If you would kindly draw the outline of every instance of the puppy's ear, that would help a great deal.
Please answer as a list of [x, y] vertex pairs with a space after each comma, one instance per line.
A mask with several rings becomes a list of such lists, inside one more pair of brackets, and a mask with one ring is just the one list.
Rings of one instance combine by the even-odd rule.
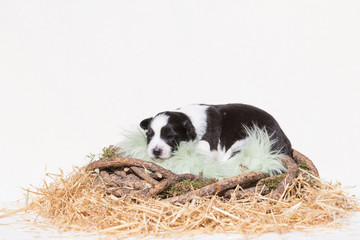
[[187, 137], [191, 140], [195, 140], [196, 136], [197, 136], [195, 130], [194, 126], [193, 125], [190, 120], [185, 120], [183, 124], [186, 130]]
[[145, 130], [148, 130], [150, 123], [153, 118], [152, 117], [150, 118], [145, 119], [140, 122], [140, 127]]

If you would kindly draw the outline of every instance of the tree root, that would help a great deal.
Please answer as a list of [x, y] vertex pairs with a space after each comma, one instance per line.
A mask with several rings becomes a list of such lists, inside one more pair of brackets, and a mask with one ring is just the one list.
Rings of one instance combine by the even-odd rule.
[[[117, 157], [115, 158], [108, 158], [92, 162], [87, 167], [88, 170], [92, 170], [99, 169], [99, 176], [101, 177], [106, 192], [117, 197], [126, 196], [134, 196], [144, 198], [157, 197], [171, 186], [176, 183], [186, 180], [194, 180], [205, 181], [202, 177], [191, 174], [176, 174], [155, 164], [155, 163], [132, 158], [123, 158]], [[310, 173], [310, 175], [317, 177], [319, 176], [317, 169], [311, 160], [296, 150], [293, 150], [293, 158], [285, 155], [281, 160], [284, 165], [287, 169], [287, 173], [281, 174], [276, 176], [270, 177], [263, 173], [259, 172], [254, 172], [244, 173], [240, 175], [222, 180], [200, 188], [192, 190], [180, 195], [167, 198], [162, 200], [172, 203], [184, 203], [199, 196], [205, 196], [218, 195], [227, 198], [235, 197], [236, 199], [247, 198], [259, 194], [274, 199], [281, 199], [285, 192], [287, 187], [297, 176], [300, 168]]]

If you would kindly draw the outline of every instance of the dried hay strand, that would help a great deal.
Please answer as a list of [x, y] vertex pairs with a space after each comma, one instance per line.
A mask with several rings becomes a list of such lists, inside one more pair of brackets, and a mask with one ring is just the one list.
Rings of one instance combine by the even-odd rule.
[[75, 168], [73, 172], [67, 176], [60, 174], [47, 174], [54, 180], [50, 183], [44, 182], [43, 186], [31, 192], [34, 194], [32, 203], [27, 206], [27, 210], [38, 214], [47, 219], [61, 230], [75, 230], [93, 233], [114, 234], [118, 236], [136, 236], [153, 235], [162, 236], [204, 233], [218, 233], [227, 232], [245, 234], [260, 234], [270, 232], [284, 233], [295, 230], [305, 230], [323, 227], [341, 227], [341, 219], [360, 209], [355, 198], [349, 196], [339, 184], [333, 184], [322, 181], [305, 170], [300, 168], [298, 176], [285, 186], [284, 191], [279, 199], [274, 199], [268, 196], [263, 196], [256, 191], [244, 199], [237, 199], [235, 195], [243, 190], [239, 187], [231, 192], [229, 200], [218, 196], [195, 197], [183, 204], [172, 204], [168, 201], [152, 198], [145, 199], [132, 196], [115, 197], [111, 194], [107, 194], [105, 184], [97, 172], [89, 171], [85, 168]]

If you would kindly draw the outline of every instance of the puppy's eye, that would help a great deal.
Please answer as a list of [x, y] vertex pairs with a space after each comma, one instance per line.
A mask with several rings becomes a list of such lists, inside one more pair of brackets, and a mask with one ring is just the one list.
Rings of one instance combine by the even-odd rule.
[[172, 144], [176, 144], [177, 140], [176, 136], [175, 135], [171, 135], [167, 137], [168, 141]]

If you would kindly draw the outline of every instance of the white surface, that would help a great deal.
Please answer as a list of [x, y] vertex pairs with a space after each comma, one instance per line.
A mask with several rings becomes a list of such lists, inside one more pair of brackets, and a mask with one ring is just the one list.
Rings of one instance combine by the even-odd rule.
[[[173, 109], [191, 103], [218, 103], [239, 102], [251, 104], [267, 110], [278, 120], [295, 148], [307, 155], [314, 161], [323, 179], [340, 181], [345, 185], [358, 185], [360, 122], [359, 104], [360, 100], [360, 14], [360, 3], [356, 1], [169, 1], [104, 1], [96, 0], [12, 1], [0, 0], [0, 149], [1, 155], [0, 202], [13, 201], [22, 197], [21, 187], [38, 186], [46, 172], [70, 171], [73, 165], [85, 165], [87, 153], [99, 153], [102, 147], [118, 142], [121, 127], [138, 124], [141, 120], [163, 110]], [[23, 234], [1, 225], [0, 239], [32, 239], [35, 235], [29, 233]], [[331, 232], [329, 238], [336, 236], [353, 237], [360, 234], [358, 230], [354, 232]], [[303, 238], [302, 234], [292, 233], [291, 238]], [[359, 228], [358, 220], [349, 223]], [[357, 188], [350, 192], [360, 195]]]

